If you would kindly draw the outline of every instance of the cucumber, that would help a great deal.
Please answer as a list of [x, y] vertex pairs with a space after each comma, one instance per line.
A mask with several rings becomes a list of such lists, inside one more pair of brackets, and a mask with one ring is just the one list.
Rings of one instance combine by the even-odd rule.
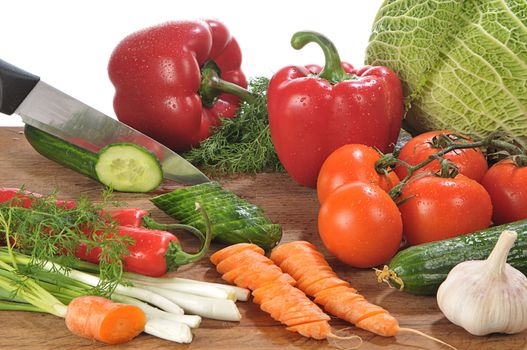
[[[441, 284], [446, 278], [451, 269], [461, 262], [469, 260], [483, 260], [488, 257], [495, 245], [501, 232], [505, 230], [517, 231], [518, 237], [508, 256], [507, 262], [527, 276], [527, 219], [506, 224], [492, 227], [469, 234], [458, 236], [450, 239], [423, 244], [407, 248], [396, 254], [389, 263], [388, 267], [404, 284], [402, 290], [412, 294], [423, 295], [434, 295]], [[399, 287], [401, 286], [393, 276], [388, 278], [392, 285]]]
[[148, 150], [138, 145], [131, 143], [113, 143], [103, 148], [96, 154], [29, 125], [25, 125], [24, 133], [28, 141], [35, 150], [47, 158], [93, 179], [117, 191], [130, 192], [149, 192], [158, 187], [163, 178], [162, 168], [156, 156]]
[[[261, 209], [257, 207], [255, 208], [248, 208], [240, 203], [237, 207], [231, 206], [225, 206], [219, 207], [215, 205], [211, 210], [215, 211], [217, 207], [219, 211], [223, 211], [227, 210], [234, 215], [232, 215], [232, 219], [235, 220], [251, 219], [255, 217], [262, 218], [264, 215]], [[199, 216], [195, 214], [179, 214], [178, 212], [178, 216], [183, 221], [191, 223], [197, 218], [199, 218]]]
[[199, 229], [204, 227], [205, 223], [199, 215], [195, 215], [195, 203], [199, 202], [207, 212], [211, 223], [214, 240], [229, 244], [248, 242], [256, 244], [266, 250], [270, 250], [277, 245], [282, 236], [281, 226], [272, 222], [263, 212], [261, 208], [242, 199], [230, 191], [223, 188], [216, 182], [211, 182], [177, 189], [172, 192], [153, 197], [149, 200], [161, 210], [181, 223], [193, 226]]

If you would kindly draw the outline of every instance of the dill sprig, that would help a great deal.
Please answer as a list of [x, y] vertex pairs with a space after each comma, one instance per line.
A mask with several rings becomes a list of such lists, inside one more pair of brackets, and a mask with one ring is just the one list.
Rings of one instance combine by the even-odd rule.
[[242, 102], [234, 119], [222, 118], [222, 124], [212, 136], [202, 142], [199, 147], [191, 150], [182, 155], [189, 161], [203, 170], [217, 174], [242, 173], [256, 173], [265, 171], [276, 172], [284, 170], [278, 158], [271, 139], [269, 127], [267, 107], [267, 91], [269, 79], [262, 77], [251, 79], [248, 89], [257, 97], [253, 103]]
[[[53, 261], [65, 267], [75, 266], [78, 259], [74, 255], [80, 247], [86, 248], [87, 254], [96, 247], [100, 248], [100, 270], [99, 275], [101, 282], [94, 292], [104, 295], [110, 294], [121, 279], [123, 271], [123, 257], [129, 253], [128, 246], [133, 243], [133, 239], [127, 235], [118, 235], [118, 225], [103, 209], [109, 199], [109, 195], [105, 193], [101, 204], [95, 204], [85, 196], [80, 196], [73, 207], [58, 202], [55, 192], [48, 195], [37, 196], [21, 189], [17, 195], [5, 203], [0, 203], [0, 231], [4, 242], [12, 256], [15, 251], [29, 255], [32, 259], [25, 272], [30, 274], [31, 269], [40, 270], [47, 261]], [[16, 269], [16, 259], [12, 258], [13, 264]]]

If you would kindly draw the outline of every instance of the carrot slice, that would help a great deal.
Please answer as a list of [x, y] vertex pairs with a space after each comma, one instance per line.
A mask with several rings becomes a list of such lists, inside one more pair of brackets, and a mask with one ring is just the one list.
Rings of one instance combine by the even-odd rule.
[[[292, 319], [283, 317], [284, 314], [283, 309], [290, 307], [299, 303], [300, 298], [293, 298], [287, 300], [287, 302], [283, 303], [277, 300], [273, 302], [267, 304], [261, 309], [270, 314], [273, 319], [277, 320], [286, 325], [294, 325], [288, 321]], [[290, 314], [297, 318], [301, 316], [312, 321], [325, 320], [329, 320], [329, 316], [326, 314], [319, 308], [315, 305], [304, 305], [304, 307], [295, 314]], [[297, 322], [294, 324], [306, 323], [307, 322]]]
[[84, 338], [93, 339], [109, 344], [119, 344], [127, 342], [131, 340], [142, 332], [146, 323], [146, 317], [143, 311], [138, 307], [131, 305], [115, 303], [105, 298], [94, 296], [82, 296], [74, 299], [69, 303], [66, 315], [66, 325], [71, 332]]
[[254, 244], [250, 243], [239, 243], [237, 244], [228, 246], [218, 251], [211, 255], [210, 259], [213, 264], [217, 265], [223, 260], [228, 257], [244, 250], [251, 250], [259, 254], [264, 255], [265, 251], [260, 247]]
[[244, 265], [257, 263], [261, 263], [269, 265], [275, 265], [270, 259], [251, 250], [245, 250], [224, 259], [216, 266], [217, 271], [222, 274], [240, 266]]
[[397, 320], [393, 316], [388, 313], [378, 313], [367, 318], [363, 319], [356, 324], [357, 327], [367, 330], [379, 335], [384, 336], [397, 336], [399, 329], [399, 324]]
[[325, 305], [329, 299], [333, 297], [333, 293], [343, 292], [347, 292], [348, 289], [354, 289], [349, 287], [343, 286], [338, 286], [333, 288], [329, 288], [316, 294], [315, 296], [315, 300], [314, 300], [316, 304]]
[[319, 340], [326, 339], [332, 334], [331, 329], [327, 321], [317, 321], [315, 322], [305, 323], [292, 326], [286, 328], [287, 330], [297, 332], [304, 336], [313, 338]]
[[287, 283], [283, 283], [283, 280], [276, 280], [256, 289], [252, 292], [253, 296], [253, 300], [256, 304], [260, 304], [278, 295], [284, 295], [288, 293], [291, 285]]
[[297, 302], [293, 305], [286, 309], [280, 310], [280, 312], [270, 315], [283, 320], [287, 320], [301, 313], [305, 314], [306, 310], [310, 310], [310, 312], [318, 314], [319, 313], [326, 315], [317, 305], [313, 303], [309, 300], [301, 300]]
[[283, 264], [280, 266], [282, 270], [290, 275], [297, 280], [301, 278], [306, 275], [314, 274], [318, 274], [322, 271], [333, 271], [330, 266], [318, 266], [314, 267], [307, 264], [301, 264], [297, 262], [296, 264], [292, 264], [286, 265]]
[[229, 283], [233, 284], [235, 279], [242, 273], [245, 273], [243, 272], [247, 271], [247, 267], [244, 265], [242, 265], [225, 273], [221, 276], [222, 278], [223, 279]]
[[318, 253], [319, 254], [313, 254], [309, 255], [304, 252], [300, 252], [302, 253], [293, 253], [288, 256], [284, 259], [282, 259], [280, 263], [276, 265], [281, 266], [285, 264], [293, 262], [294, 263], [299, 264], [303, 264], [307, 261], [314, 262], [318, 264], [329, 266], [327, 262], [324, 258], [322, 254]]
[[253, 290], [252, 294], [253, 296], [253, 302], [260, 304], [264, 298], [274, 297], [276, 295], [281, 295], [285, 294], [285, 290], [288, 289], [288, 286], [280, 281], [273, 281], [263, 286]]
[[[264, 311], [268, 313], [277, 320], [282, 321], [281, 314], [286, 310], [297, 304], [301, 304], [303, 300], [310, 300], [306, 298], [305, 299], [305, 295], [292, 294], [289, 290], [290, 294], [283, 296], [276, 296], [265, 301], [260, 304], [260, 308]], [[304, 303], [301, 312], [307, 314], [308, 309], [310, 309], [314, 306], [319, 309], [317, 305]]]
[[253, 290], [267, 283], [283, 278], [283, 274], [281, 270], [275, 265], [260, 265], [260, 267], [256, 264], [234, 279], [234, 283], [238, 286], [249, 289]]
[[339, 286], [344, 286], [348, 287], [350, 285], [349, 282], [343, 280], [337, 277], [328, 277], [318, 281], [303, 289], [306, 294], [311, 296], [315, 295], [320, 292], [329, 288], [333, 288]]
[[297, 313], [292, 315], [292, 317], [284, 318], [282, 318], [282, 322], [286, 325], [289, 326], [293, 326], [301, 324], [314, 322], [319, 321], [329, 321], [330, 317], [326, 314], [322, 312], [320, 313], [322, 314], [315, 313], [306, 315], [305, 313], [301, 312], [297, 312]]
[[284, 260], [291, 255], [305, 252], [309, 253], [315, 250], [318, 254], [323, 255], [317, 251], [315, 246], [309, 242], [305, 241], [295, 241], [291, 242], [285, 243], [274, 248], [271, 253], [271, 259], [279, 266], [282, 262]]
[[[261, 299], [265, 300], [270, 301], [275, 298], [283, 298], [284, 300], [289, 297], [293, 297], [297, 298], [300, 297], [300, 298], [311, 302], [302, 291], [289, 284], [284, 283], [281, 281], [276, 281], [273, 287], [262, 292], [265, 296]], [[281, 284], [281, 287], [278, 287], [278, 284]], [[315, 303], [310, 303], [313, 304]]]
[[274, 279], [274, 276], [259, 276], [254, 283], [255, 287], [259, 287], [268, 283], [276, 280], [281, 282], [282, 283], [287, 284], [293, 286], [297, 283], [296, 282], [290, 275], [282, 273], [277, 279]]
[[326, 270], [322, 270], [324, 271], [317, 272], [316, 274], [310, 275], [307, 274], [298, 279], [297, 280], [297, 286], [299, 289], [303, 289], [316, 282], [322, 279], [329, 277], [336, 277], [336, 274], [332, 271]]
[[[384, 309], [376, 305], [369, 303], [363, 296], [355, 297], [352, 295], [345, 298], [336, 298], [329, 301], [324, 307], [326, 311], [336, 316], [353, 324], [355, 324], [361, 320], [368, 317], [368, 315], [379, 312], [387, 312]], [[347, 300], [347, 306], [338, 300], [343, 300], [341, 299]]]

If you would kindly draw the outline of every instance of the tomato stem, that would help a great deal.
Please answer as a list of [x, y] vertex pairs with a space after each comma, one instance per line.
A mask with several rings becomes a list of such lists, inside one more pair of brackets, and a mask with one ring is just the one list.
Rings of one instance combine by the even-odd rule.
[[440, 163], [441, 167], [438, 176], [454, 178], [459, 172], [457, 166], [449, 160], [441, 158], [446, 154], [455, 150], [484, 147], [489, 148], [494, 148], [505, 151], [512, 156], [513, 162], [518, 166], [527, 166], [527, 154], [522, 148], [510, 142], [500, 139], [500, 134], [496, 133], [477, 141], [470, 142], [470, 139], [458, 134], [440, 134], [435, 136], [432, 141], [434, 147], [442, 149], [436, 153], [431, 155], [422, 162], [416, 165], [411, 165], [401, 160], [397, 159], [396, 155], [392, 153], [384, 154], [375, 164], [375, 168], [378, 173], [386, 173], [387, 169], [397, 164], [399, 164], [406, 167], [408, 171], [407, 175], [395, 186], [391, 189], [388, 193], [394, 201], [401, 195], [402, 189], [416, 172], [430, 163], [436, 160]]
[[[430, 156], [422, 162], [418, 164], [413, 166], [405, 162], [397, 161], [407, 167], [408, 171], [407, 175], [395, 186], [391, 189], [388, 193], [394, 201], [400, 196], [402, 192], [402, 188], [406, 185], [414, 173], [418, 170], [424, 167], [435, 160], [439, 160], [443, 156], [449, 152], [454, 150], [472, 148], [477, 148], [485, 146], [489, 144], [489, 138], [475, 142], [471, 143], [463, 143], [459, 144], [455, 143], [451, 143], [448, 147], [444, 148], [440, 151]], [[440, 176], [445, 177], [452, 177], [457, 175], [457, 169], [453, 171], [451, 165], [447, 165], [444, 171], [442, 169]]]

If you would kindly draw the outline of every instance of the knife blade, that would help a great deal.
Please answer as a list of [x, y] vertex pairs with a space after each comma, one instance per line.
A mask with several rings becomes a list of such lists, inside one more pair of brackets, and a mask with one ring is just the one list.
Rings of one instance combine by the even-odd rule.
[[24, 71], [0, 59], [0, 112], [7, 114], [17, 114], [22, 118], [23, 122], [85, 149], [96, 152], [107, 145], [116, 142], [132, 142], [147, 148], [156, 155], [161, 163], [165, 178], [186, 184], [197, 184], [210, 181], [206, 176], [189, 162], [172, 150], [142, 133], [113, 118], [106, 115], [42, 81], [39, 77]]

